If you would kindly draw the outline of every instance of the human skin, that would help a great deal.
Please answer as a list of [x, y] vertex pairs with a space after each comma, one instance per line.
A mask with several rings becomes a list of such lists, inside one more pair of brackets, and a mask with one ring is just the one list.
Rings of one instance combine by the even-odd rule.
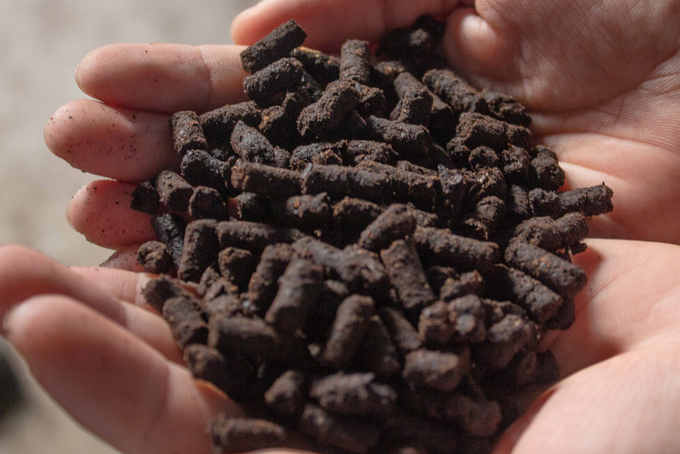
[[[563, 374], [560, 382], [538, 398], [498, 442], [495, 453], [680, 453], [680, 379], [680, 234], [680, 127], [680, 41], [678, 1], [534, 0], [439, 1], [375, 0], [268, 0], [239, 16], [231, 27], [235, 43], [249, 45], [289, 18], [296, 19], [310, 35], [306, 45], [333, 52], [348, 38], [375, 40], [389, 28], [406, 25], [423, 13], [448, 18], [445, 42], [449, 62], [475, 85], [509, 93], [529, 107], [535, 136], [558, 153], [570, 188], [605, 183], [614, 189], [615, 211], [592, 221], [588, 251], [574, 258], [589, 275], [589, 284], [577, 298], [577, 320], [569, 330], [552, 336], [549, 342]], [[121, 181], [94, 182], [79, 191], [69, 205], [68, 221], [92, 242], [120, 251], [105, 269], [66, 268], [30, 250], [12, 245], [0, 248], [0, 315], [13, 306], [3, 324], [5, 335], [27, 361], [38, 381], [80, 423], [124, 453], [210, 452], [204, 428], [217, 411], [239, 412], [229, 398], [192, 379], [184, 367], [168, 327], [157, 315], [145, 309], [139, 291], [148, 276], [110, 267], [134, 269], [133, 252], [137, 244], [153, 238], [146, 215], [128, 209], [133, 184], [149, 178], [162, 168], [179, 166], [170, 144], [169, 114], [189, 109], [201, 112], [244, 99], [238, 47], [116, 44], [97, 49], [84, 58], [75, 75], [82, 90], [97, 100], [77, 100], [57, 110], [44, 131], [49, 149], [79, 169]]]

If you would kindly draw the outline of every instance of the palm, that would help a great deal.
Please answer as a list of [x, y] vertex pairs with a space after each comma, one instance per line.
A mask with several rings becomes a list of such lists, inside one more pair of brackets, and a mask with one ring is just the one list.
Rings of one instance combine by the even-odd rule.
[[[577, 258], [591, 276], [588, 288], [579, 298], [576, 325], [552, 340], [551, 347], [566, 378], [541, 398], [502, 439], [497, 452], [520, 454], [539, 452], [677, 452], [680, 447], [674, 428], [680, 406], [680, 390], [672, 372], [678, 368], [680, 312], [673, 305], [680, 293], [680, 283], [674, 272], [680, 264], [680, 249], [674, 245], [615, 240], [611, 238], [680, 243], [678, 200], [680, 161], [676, 152], [680, 136], [671, 123], [680, 110], [677, 31], [668, 26], [680, 12], [676, 3], [656, 1], [653, 8], [632, 0], [615, 2], [495, 0], [476, 1], [476, 13], [456, 2], [433, 2], [339, 0], [335, 2], [272, 0], [234, 21], [234, 40], [249, 45], [288, 18], [295, 18], [310, 33], [309, 45], [333, 51], [349, 36], [375, 40], [389, 27], [405, 25], [422, 13], [448, 15], [447, 48], [450, 61], [476, 85], [511, 93], [531, 108], [535, 134], [560, 153], [571, 187], [606, 183], [614, 189], [616, 211], [592, 225], [595, 235], [609, 240], [592, 240], [590, 250]], [[31, 299], [7, 320], [8, 336], [50, 393], [87, 427], [126, 453], [166, 452], [170, 448], [207, 452], [203, 425], [218, 409], [236, 411], [225, 397], [205, 390], [173, 363], [181, 360], [167, 327], [157, 316], [137, 308], [142, 275], [113, 270], [76, 270], [80, 277], [24, 250], [4, 249], [0, 254], [0, 310], [35, 294], [61, 293], [68, 299]], [[168, 114], [185, 109], [203, 111], [243, 98], [237, 48], [227, 46], [117, 45], [95, 51], [83, 61], [76, 76], [84, 92], [104, 102], [76, 101], [57, 111], [45, 130], [49, 148], [80, 169], [121, 181], [96, 182], [77, 193], [69, 208], [69, 221], [92, 242], [121, 251], [114, 265], [122, 267], [136, 245], [153, 237], [146, 216], [128, 209], [133, 184], [178, 161], [169, 144]], [[77, 322], [87, 318], [92, 328]]]

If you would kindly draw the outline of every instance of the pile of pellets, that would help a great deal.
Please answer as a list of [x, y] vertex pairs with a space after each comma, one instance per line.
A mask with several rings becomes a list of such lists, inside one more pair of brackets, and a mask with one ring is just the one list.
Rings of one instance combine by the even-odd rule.
[[215, 453], [235, 453], [271, 447], [299, 447], [331, 453], [488, 453], [496, 437], [518, 417], [517, 392], [559, 379], [554, 356], [538, 349], [548, 330], [567, 330], [575, 320], [574, 296], [586, 285], [585, 271], [571, 262], [571, 255], [584, 251], [588, 217], [612, 211], [611, 190], [603, 185], [560, 192], [565, 178], [554, 151], [533, 143], [526, 109], [510, 96], [474, 88], [446, 66], [440, 46], [445, 24], [430, 17], [421, 17], [411, 27], [392, 30], [382, 38], [372, 59], [369, 43], [351, 39], [342, 46], [340, 58], [302, 47], [307, 34], [292, 20], [241, 53], [248, 102], [230, 105], [199, 115], [191, 111], [176, 112], [171, 118], [174, 146], [182, 158], [179, 174], [167, 169], [134, 190], [132, 208], [154, 216], [151, 222], [158, 238], [139, 247], [137, 259], [149, 272], [161, 274], [145, 287], [144, 295], [169, 323], [193, 375], [212, 383], [242, 405], [248, 417], [220, 417], [208, 428]]

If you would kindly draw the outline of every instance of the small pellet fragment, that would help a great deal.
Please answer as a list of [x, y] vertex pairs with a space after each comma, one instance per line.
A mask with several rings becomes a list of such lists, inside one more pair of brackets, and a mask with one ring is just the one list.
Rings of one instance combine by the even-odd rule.
[[332, 216], [327, 193], [321, 193], [316, 195], [306, 195], [296, 196], [286, 199], [281, 199], [272, 203], [272, 210], [273, 218], [278, 222], [282, 224], [302, 228], [309, 228], [322, 227], [330, 221]]
[[287, 267], [279, 282], [279, 289], [265, 317], [265, 321], [274, 327], [279, 334], [294, 334], [297, 329], [304, 332], [308, 320], [316, 306], [317, 300], [322, 291], [324, 274], [322, 267], [315, 265], [312, 261], [303, 259], [294, 259]]
[[302, 45], [307, 36], [306, 32], [293, 20], [289, 21], [276, 28], [269, 34], [254, 44], [243, 51], [240, 56], [243, 67], [248, 73], [252, 74], [280, 59], [288, 56], [292, 50]]
[[270, 244], [283, 243], [292, 243], [303, 236], [298, 230], [245, 221], [226, 221], [218, 223], [216, 231], [218, 236], [219, 244], [221, 249], [231, 246], [238, 248], [245, 249], [258, 253], [262, 251]]
[[250, 99], [254, 101], [261, 106], [267, 106], [274, 96], [286, 90], [299, 86], [302, 82], [304, 69], [302, 65], [297, 59], [291, 58], [283, 58], [272, 63], [268, 66], [245, 78], [243, 84], [244, 91]]
[[367, 129], [366, 134], [372, 140], [383, 142], [390, 144], [397, 153], [402, 157], [417, 161], [424, 159], [427, 155], [431, 145], [432, 139], [428, 131], [424, 126], [399, 122], [381, 118], [371, 115], [366, 120]]
[[205, 150], [207, 147], [206, 139], [203, 133], [202, 127], [196, 112], [190, 111], [181, 111], [173, 114], [170, 120], [173, 133], [173, 146], [175, 150], [179, 155], [183, 155], [189, 150]]
[[407, 382], [424, 386], [446, 392], [450, 392], [456, 388], [468, 368], [467, 362], [461, 357], [455, 354], [436, 351], [431, 351], [422, 349], [411, 353], [406, 356], [404, 369], [402, 375]]
[[439, 177], [441, 192], [438, 205], [440, 215], [445, 219], [458, 219], [461, 210], [463, 202], [467, 192], [468, 186], [467, 182], [463, 174], [458, 169], [447, 169], [443, 166], [439, 166]]
[[245, 290], [248, 284], [249, 279], [257, 264], [257, 258], [248, 250], [232, 247], [228, 247], [219, 252], [217, 260], [221, 275], [240, 288]]
[[253, 163], [245, 161], [241, 161], [231, 168], [231, 182], [234, 188], [246, 192], [254, 193], [265, 198], [274, 198], [289, 197], [300, 194], [301, 188], [300, 174], [290, 170], [279, 168], [257, 163]]
[[238, 355], [245, 355], [253, 358], [280, 359], [282, 355], [279, 339], [274, 329], [261, 320], [241, 317], [212, 316], [209, 322], [209, 329], [208, 346], [215, 348], [225, 356]]
[[414, 236], [421, 259], [429, 263], [436, 263], [446, 266], [451, 266], [457, 269], [466, 270], [477, 270], [481, 273], [491, 270], [492, 265], [500, 259], [498, 247], [495, 243], [480, 241], [452, 234], [446, 230], [426, 227], [417, 227]]
[[245, 391], [253, 378], [253, 367], [245, 360], [237, 356], [225, 358], [218, 350], [201, 344], [190, 344], [184, 350], [184, 359], [186, 366], [196, 378], [208, 381], [222, 390], [232, 399], [240, 400], [244, 397]]
[[182, 349], [191, 344], [206, 344], [208, 337], [208, 327], [201, 315], [198, 309], [197, 302], [190, 298], [180, 296], [168, 299], [163, 306], [162, 312], [163, 318], [167, 321], [171, 328], [175, 339]]
[[398, 240], [393, 242], [389, 248], [382, 250], [380, 254], [389, 275], [391, 283], [395, 287], [400, 302], [407, 313], [417, 313], [424, 307], [434, 302], [436, 298], [430, 286], [419, 258], [414, 244], [410, 241]]
[[416, 217], [414, 212], [408, 207], [402, 204], [392, 204], [374, 221], [362, 232], [358, 244], [361, 248], [377, 252], [388, 247], [396, 240], [412, 235], [416, 227]]
[[301, 412], [304, 405], [306, 380], [302, 372], [295, 370], [289, 370], [280, 376], [265, 393], [264, 398], [267, 405], [279, 413], [287, 415], [295, 415]]
[[341, 199], [345, 197], [352, 197], [377, 202], [381, 202], [389, 198], [391, 182], [388, 176], [356, 168], [331, 165], [325, 166], [321, 165], [309, 164], [301, 174], [302, 182], [302, 189], [304, 194], [317, 194], [325, 192], [333, 199]]
[[496, 229], [496, 227], [500, 225], [504, 218], [506, 211], [506, 205], [501, 199], [495, 196], [489, 196], [480, 200], [477, 204], [474, 211], [466, 215], [463, 220], [463, 230], [471, 237], [482, 240], [490, 240]]
[[204, 186], [211, 187], [223, 193], [226, 191], [225, 182], [222, 176], [223, 166], [222, 162], [205, 151], [199, 150], [190, 150], [183, 157], [180, 168], [180, 174], [187, 182], [193, 186]]
[[191, 299], [192, 295], [181, 287], [179, 281], [173, 279], [166, 275], [162, 275], [153, 279], [152, 279], [146, 284], [142, 290], [142, 294], [149, 305], [159, 312], [162, 312], [162, 309], [166, 301], [175, 297], [181, 297]]
[[485, 146], [478, 146], [469, 153], [468, 161], [473, 170], [476, 170], [487, 167], [500, 167], [501, 163], [501, 160], [496, 152], [492, 148]]
[[370, 56], [369, 45], [367, 41], [353, 40], [348, 40], [342, 45], [341, 50], [339, 80], [356, 82], [363, 85], [368, 85], [370, 78]]
[[524, 243], [513, 243], [505, 250], [505, 261], [511, 266], [536, 279], [563, 297], [568, 299], [573, 297], [586, 285], [587, 279], [585, 272], [582, 268], [566, 261], [536, 246]]
[[229, 417], [225, 415], [221, 415], [211, 423], [209, 430], [213, 451], [217, 453], [238, 453], [249, 452], [269, 448], [285, 446], [287, 435], [285, 429], [281, 426], [267, 420]]
[[455, 114], [459, 115], [465, 112], [486, 112], [486, 103], [480, 93], [449, 70], [445, 69], [439, 70], [435, 69], [427, 72], [423, 77], [423, 81], [433, 93], [449, 104], [453, 109]]
[[160, 201], [166, 206], [169, 211], [177, 213], [182, 213], [188, 210], [189, 201], [193, 193], [193, 187], [185, 180], [181, 176], [174, 172], [169, 170], [162, 170], [155, 178], [155, 185], [160, 197]]
[[483, 341], [486, 335], [485, 322], [485, 311], [481, 299], [475, 294], [468, 295], [455, 299], [448, 303], [440, 301], [424, 309], [420, 316], [418, 328], [421, 336], [428, 345], [443, 345], [450, 341], [458, 343], [475, 343]]
[[298, 427], [303, 433], [316, 439], [323, 444], [337, 447], [356, 454], [365, 454], [372, 447], [378, 443], [380, 436], [380, 431], [377, 426], [363, 419], [333, 414], [321, 408], [311, 404], [306, 404]]
[[217, 257], [218, 245], [217, 236], [215, 230], [217, 225], [217, 221], [210, 219], [204, 219], [191, 222], [187, 227], [185, 232], [182, 255], [178, 269], [178, 275], [181, 280], [189, 282], [198, 282], [206, 268], [212, 264]]
[[322, 142], [299, 146], [292, 151], [290, 162], [290, 169], [297, 171], [301, 171], [305, 168], [307, 164], [312, 163], [314, 158], [325, 153], [330, 152], [339, 156], [343, 156], [347, 143], [346, 141], [341, 141], [333, 143], [327, 142]]
[[371, 297], [359, 295], [352, 295], [340, 304], [336, 316], [330, 336], [321, 354], [321, 363], [325, 366], [341, 369], [347, 365], [354, 355], [361, 342], [369, 326], [369, 321], [374, 311], [374, 303]]
[[479, 272], [475, 270], [474, 271], [463, 273], [459, 276], [454, 278], [447, 278], [440, 289], [439, 299], [443, 301], [447, 302], [460, 297], [471, 294], [482, 296], [486, 288], [486, 282]]
[[481, 93], [488, 107], [488, 114], [493, 117], [503, 121], [528, 128], [531, 122], [531, 118], [526, 112], [525, 107], [509, 95], [491, 91], [484, 89]]
[[508, 365], [517, 352], [518, 352], [535, 337], [534, 328], [521, 317], [516, 315], [511, 314], [505, 316], [502, 320], [496, 323], [487, 330], [485, 341], [475, 347], [475, 356], [479, 362], [490, 370], [498, 370]]
[[175, 267], [179, 267], [181, 259], [186, 226], [186, 222], [180, 217], [174, 214], [166, 214], [154, 217], [151, 221], [151, 225], [159, 241], [166, 245], [173, 259]]
[[510, 184], [517, 184], [528, 183], [530, 179], [530, 172], [532, 168], [531, 158], [528, 152], [522, 148], [518, 147], [514, 145], [510, 145], [507, 149], [501, 151], [500, 156], [502, 163], [502, 168], [506, 181]]
[[556, 153], [544, 146], [538, 144], [531, 152], [532, 157], [531, 164], [533, 168], [533, 175], [535, 179], [535, 184], [542, 189], [556, 191], [564, 185], [565, 179], [565, 172], [559, 165]]
[[380, 378], [389, 378], [401, 370], [401, 366], [399, 356], [390, 334], [378, 315], [373, 315], [370, 320], [368, 328], [364, 336], [364, 344], [365, 348], [360, 349], [358, 353], [359, 361], [370, 371]]
[[248, 289], [248, 304], [251, 311], [263, 318], [269, 308], [277, 293], [279, 288], [278, 279], [284, 272], [293, 257], [293, 248], [288, 244], [273, 244], [266, 247], [262, 253], [260, 261], [255, 271], [250, 278]]
[[286, 169], [288, 168], [290, 157], [290, 153], [283, 149], [273, 146], [264, 135], [254, 128], [249, 126], [242, 122], [238, 122], [233, 131], [231, 138], [231, 145], [236, 154], [244, 160], [254, 163], [258, 163]]
[[321, 98], [315, 103], [311, 104], [302, 110], [297, 123], [299, 133], [304, 137], [322, 137], [337, 129], [350, 112], [358, 105], [361, 100], [360, 96], [355, 87], [355, 84], [349, 81], [337, 81], [328, 85]]
[[579, 212], [587, 217], [594, 216], [607, 213], [613, 210], [611, 199], [613, 195], [613, 191], [603, 183], [601, 185], [585, 188], [580, 188], [563, 192], [558, 194], [559, 202], [559, 211], [560, 215], [572, 212]]
[[374, 373], [352, 373], [348, 374], [342, 372], [329, 375], [315, 382], [310, 388], [310, 396], [318, 400], [320, 406], [329, 412], [352, 416], [366, 416], [371, 414], [388, 415], [395, 409], [398, 397], [396, 391], [386, 384], [376, 383]]
[[189, 201], [189, 214], [194, 220], [203, 219], [225, 220], [229, 218], [228, 212], [223, 200], [218, 191], [212, 188], [203, 186], [199, 186], [194, 189], [193, 194]]
[[303, 65], [305, 70], [320, 83], [325, 84], [331, 83], [339, 78], [340, 70], [340, 60], [334, 56], [327, 55], [319, 51], [303, 47], [299, 47], [290, 52], [290, 56], [299, 60]]
[[199, 284], [196, 289], [196, 292], [199, 296], [204, 297], [209, 288], [217, 281], [222, 278], [220, 272], [212, 265], [206, 269], [200, 279]]
[[133, 210], [153, 215], [157, 213], [160, 206], [160, 198], [158, 192], [151, 182], [147, 181], [139, 184], [132, 193], [132, 198], [131, 207]]
[[137, 251], [136, 260], [149, 272], [157, 274], [171, 272], [175, 267], [172, 256], [165, 244], [158, 241], [150, 241], [141, 245]]
[[339, 226], [358, 230], [362, 230], [377, 218], [384, 210], [384, 208], [375, 203], [364, 200], [349, 197], [345, 197], [333, 206], [333, 223]]
[[243, 102], [243, 103], [227, 105], [223, 107], [204, 113], [200, 118], [201, 124], [207, 139], [215, 144], [224, 145], [228, 145], [234, 128], [239, 121], [243, 121], [247, 125], [255, 127], [259, 125], [261, 120], [260, 110], [253, 101]]

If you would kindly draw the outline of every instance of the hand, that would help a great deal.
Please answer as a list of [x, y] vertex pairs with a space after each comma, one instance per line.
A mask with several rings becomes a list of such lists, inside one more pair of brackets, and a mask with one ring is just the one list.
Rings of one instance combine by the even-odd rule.
[[[535, 133], [560, 154], [571, 186], [588, 186], [606, 181], [615, 191], [616, 211], [592, 225], [596, 236], [640, 241], [590, 240], [590, 250], [577, 258], [591, 277], [588, 290], [579, 296], [577, 323], [555, 340], [552, 347], [566, 379], [540, 398], [500, 442], [496, 452], [676, 452], [680, 447], [675, 432], [680, 391], [675, 378], [679, 360], [678, 331], [680, 312], [672, 306], [680, 291], [680, 283], [674, 272], [680, 261], [680, 248], [654, 242], [678, 243], [678, 143], [680, 139], [671, 124], [678, 111], [677, 38], [666, 24], [674, 21], [678, 8], [669, 2], [633, 8], [626, 3], [496, 1], [476, 2], [477, 15], [469, 8], [438, 2], [384, 2], [271, 0], [242, 15], [232, 27], [235, 41], [249, 45], [288, 18], [295, 18], [310, 34], [309, 46], [333, 50], [348, 37], [375, 39], [389, 27], [405, 25], [424, 12], [448, 16], [447, 47], [451, 61], [474, 83], [513, 94], [533, 111]], [[129, 304], [115, 302], [138, 316], [115, 318], [123, 310], [101, 305], [89, 292], [63, 290], [93, 287], [78, 280], [73, 286], [54, 284], [54, 276], [32, 277], [43, 286], [34, 293], [61, 293], [67, 297], [38, 297], [24, 302], [5, 320], [9, 338], [26, 359], [40, 381], [81, 423], [125, 453], [208, 450], [202, 426], [216, 408], [229, 408], [229, 401], [220, 395], [207, 398], [186, 371], [172, 364], [171, 339], [166, 325]], [[178, 165], [169, 143], [168, 114], [183, 109], [203, 111], [242, 99], [238, 49], [227, 46], [115, 45], [91, 53], [79, 67], [76, 79], [86, 93], [104, 102], [78, 101], [59, 109], [46, 129], [46, 140], [53, 151], [80, 169], [126, 182], [95, 182], [77, 193], [69, 209], [70, 222], [93, 242], [124, 251], [118, 257], [129, 257], [130, 245], [152, 238], [147, 216], [128, 209], [133, 183], [150, 177], [163, 167]], [[28, 267], [10, 266], [0, 272], [0, 285], [20, 285], [39, 261], [25, 251], [10, 249], [8, 255], [29, 256]], [[109, 269], [104, 287], [122, 300], [134, 301], [136, 292], [123, 293], [138, 277]], [[3, 290], [3, 308], [28, 296], [8, 300]], [[98, 272], [82, 270], [78, 272], [95, 280]], [[162, 343], [148, 337], [164, 331]], [[0, 256], [0, 263], [17, 263]]]

